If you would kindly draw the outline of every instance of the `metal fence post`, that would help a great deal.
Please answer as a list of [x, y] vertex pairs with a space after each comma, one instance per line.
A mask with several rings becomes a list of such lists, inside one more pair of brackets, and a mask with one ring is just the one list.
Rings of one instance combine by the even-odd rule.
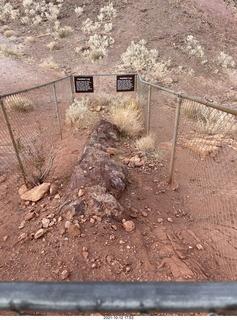
[[147, 119], [147, 134], [149, 134], [150, 130], [150, 116], [151, 100], [151, 85], [149, 85], [148, 90], [148, 104]]
[[71, 91], [72, 99], [72, 103], [73, 103], [75, 98], [74, 95], [74, 88], [73, 79], [73, 75], [71, 75], [70, 80]]
[[16, 141], [15, 141], [14, 137], [9, 120], [7, 114], [4, 104], [2, 99], [0, 97], [0, 104], [3, 114], [7, 127], [11, 140], [17, 159], [24, 182], [26, 186], [28, 185], [25, 172], [24, 169], [19, 153], [19, 151], [17, 147]]
[[53, 85], [53, 91], [54, 97], [56, 108], [57, 117], [59, 125], [60, 131], [60, 135], [62, 140], [62, 133], [61, 122], [59, 113], [58, 104], [56, 92], [56, 87], [54, 82]]
[[177, 139], [179, 125], [180, 111], [181, 106], [182, 102], [182, 97], [180, 96], [178, 96], [178, 105], [176, 109], [175, 125], [173, 139], [172, 151], [170, 165], [169, 174], [168, 183], [171, 184], [172, 182], [173, 171], [174, 163], [175, 154]]

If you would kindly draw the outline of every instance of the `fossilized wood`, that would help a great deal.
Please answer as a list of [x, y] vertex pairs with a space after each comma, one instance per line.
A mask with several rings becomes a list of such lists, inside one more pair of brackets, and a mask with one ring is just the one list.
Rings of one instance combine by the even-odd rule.
[[116, 126], [105, 120], [101, 120], [99, 124], [94, 129], [89, 140], [85, 146], [74, 169], [71, 179], [70, 191], [65, 200], [64, 204], [60, 210], [61, 214], [66, 216], [67, 219], [75, 219], [75, 215], [81, 215], [90, 216], [111, 217], [119, 221], [122, 219], [123, 209], [118, 200], [128, 183], [128, 176], [126, 167], [111, 158], [110, 149], [115, 147], [115, 143], [119, 141], [120, 132]]

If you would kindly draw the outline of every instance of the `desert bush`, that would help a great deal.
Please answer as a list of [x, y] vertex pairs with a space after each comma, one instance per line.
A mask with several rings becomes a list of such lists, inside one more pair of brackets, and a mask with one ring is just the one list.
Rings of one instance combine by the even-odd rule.
[[220, 52], [219, 57], [218, 55], [217, 61], [218, 65], [219, 65], [224, 68], [229, 68], [227, 67], [233, 68], [237, 65], [236, 64], [232, 56], [229, 55], [224, 52]]
[[70, 36], [73, 31], [73, 30], [70, 26], [67, 26], [59, 28], [58, 29], [56, 33], [56, 36], [59, 38], [65, 38], [69, 36]]
[[51, 57], [44, 59], [40, 65], [41, 67], [51, 70], [58, 70], [59, 68], [58, 64], [54, 62], [52, 57]]
[[95, 122], [96, 118], [96, 114], [89, 110], [89, 100], [88, 98], [84, 98], [80, 100], [75, 99], [73, 103], [66, 111], [66, 117], [65, 121], [67, 125], [71, 125], [75, 128], [90, 126], [91, 125]]
[[234, 115], [215, 109], [193, 102], [192, 101], [192, 105], [186, 103], [183, 107], [183, 111], [186, 117], [190, 120], [195, 123], [198, 128], [208, 133], [216, 133], [229, 134], [237, 131], [237, 122]]
[[15, 20], [19, 15], [19, 11], [18, 9], [14, 9], [11, 3], [4, 0], [0, 0], [0, 20], [6, 21], [11, 20]]
[[113, 7], [113, 3], [109, 3], [109, 5], [105, 6], [101, 8], [100, 7], [100, 12], [98, 16], [98, 18], [101, 22], [105, 20], [111, 20], [116, 17], [117, 13], [117, 10]]
[[82, 31], [87, 35], [93, 34], [98, 31], [101, 26], [102, 25], [98, 22], [94, 22], [89, 18], [88, 18], [84, 21], [83, 22]]
[[136, 140], [135, 145], [137, 149], [143, 152], [150, 152], [155, 150], [155, 138], [154, 134], [149, 134], [147, 135], [142, 137]]
[[28, 98], [21, 95], [15, 95], [7, 97], [4, 100], [4, 105], [6, 106], [7, 110], [16, 112], [23, 113], [29, 112], [34, 110], [34, 105], [32, 101]]
[[23, 57], [23, 55], [21, 51], [20, 52], [19, 47], [16, 46], [10, 47], [6, 45], [1, 45], [0, 48], [0, 53], [7, 57], [11, 57], [17, 59], [19, 59]]
[[203, 58], [204, 56], [204, 52], [202, 47], [194, 37], [193, 35], [188, 35], [185, 41], [185, 47], [184, 45], [183, 50], [189, 54], [189, 55], [198, 57], [199, 58]]
[[81, 7], [76, 7], [75, 10], [74, 10], [78, 18], [79, 17], [83, 14], [84, 9]]
[[59, 48], [60, 48], [58, 43], [55, 41], [54, 41], [50, 42], [50, 43], [46, 45], [50, 50], [51, 51], [59, 50]]
[[133, 40], [130, 45], [125, 52], [121, 55], [121, 59], [120, 63], [117, 67], [118, 71], [123, 71], [125, 70], [133, 72], [139, 72], [143, 77], [147, 81], [156, 82], [158, 78], [159, 80], [168, 84], [172, 82], [172, 80], [169, 76], [169, 71], [168, 69], [170, 65], [170, 60], [166, 61], [158, 61], [158, 51], [155, 49], [147, 49], [145, 40], [140, 40], [137, 44]]
[[21, 18], [21, 23], [25, 25], [29, 24], [33, 25], [32, 24], [36, 26], [40, 24], [44, 21], [52, 22], [56, 21], [60, 12], [62, 5], [63, 0], [57, 0], [54, 2], [45, 1], [45, 0], [38, 2], [31, 0], [23, 0], [24, 15]]
[[137, 137], [139, 134], [144, 128], [142, 113], [135, 100], [125, 100], [119, 103], [115, 106], [112, 109], [111, 115], [113, 123], [119, 128], [122, 134], [132, 137]]
[[15, 31], [11, 30], [7, 30], [4, 32], [4, 36], [8, 38], [15, 37], [16, 35]]

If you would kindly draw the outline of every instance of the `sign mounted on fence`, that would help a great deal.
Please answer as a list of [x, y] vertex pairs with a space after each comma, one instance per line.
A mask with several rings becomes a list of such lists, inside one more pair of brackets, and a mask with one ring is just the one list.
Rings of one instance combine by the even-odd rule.
[[117, 78], [117, 92], [134, 91], [135, 91], [135, 75], [118, 75]]
[[83, 93], [94, 92], [93, 80], [93, 76], [76, 76], [74, 77], [75, 85], [75, 92], [78, 93]]

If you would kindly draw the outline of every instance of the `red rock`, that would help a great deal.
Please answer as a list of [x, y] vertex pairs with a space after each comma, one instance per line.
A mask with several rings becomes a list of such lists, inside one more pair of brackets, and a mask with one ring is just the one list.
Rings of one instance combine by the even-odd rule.
[[165, 220], [162, 218], [158, 218], [157, 221], [159, 223], [161, 223]]
[[61, 274], [61, 279], [64, 280], [68, 278], [70, 274], [68, 270], [63, 270]]
[[69, 235], [74, 236], [72, 237], [76, 237], [80, 236], [81, 232], [80, 230], [80, 226], [79, 225], [75, 225], [73, 224], [69, 226], [68, 231]]
[[123, 226], [127, 232], [131, 232], [135, 230], [136, 227], [133, 221], [129, 220], [127, 222], [126, 220], [123, 224]]
[[36, 202], [43, 198], [45, 194], [49, 191], [50, 185], [50, 183], [44, 183], [40, 185], [35, 187], [32, 189], [22, 194], [21, 197], [22, 200]]
[[148, 215], [148, 213], [144, 211], [142, 211], [141, 214], [142, 216], [147, 217]]
[[28, 189], [26, 186], [26, 185], [22, 185], [19, 189], [18, 192], [20, 196], [29, 190]]
[[51, 184], [50, 189], [49, 188], [50, 195], [54, 196], [55, 195], [58, 193], [58, 189], [56, 185], [55, 184]]
[[34, 238], [35, 239], [37, 239], [43, 236], [46, 232], [44, 229], [40, 229], [35, 233]]

